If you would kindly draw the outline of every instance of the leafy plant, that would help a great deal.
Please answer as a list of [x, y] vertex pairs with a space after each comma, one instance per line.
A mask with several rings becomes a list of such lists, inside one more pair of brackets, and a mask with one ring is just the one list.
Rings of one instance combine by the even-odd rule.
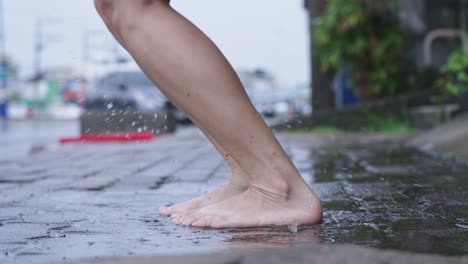
[[304, 127], [294, 128], [290, 128], [286, 129], [287, 132], [294, 133], [304, 133], [323, 134], [335, 134], [340, 132], [340, 128], [339, 130], [336, 126], [330, 125], [326, 125], [324, 126], [319, 126], [311, 128]]
[[446, 65], [441, 68], [442, 77], [439, 79], [438, 84], [447, 92], [451, 95], [458, 96], [468, 91], [468, 52], [461, 50], [457, 50], [452, 52]]
[[365, 97], [374, 97], [381, 94], [394, 94], [401, 84], [404, 68], [402, 61], [402, 56], [406, 43], [406, 34], [401, 28], [397, 17], [390, 7], [397, 1], [383, 0], [328, 0], [326, 9], [320, 18], [320, 22], [313, 32], [313, 38], [317, 45], [317, 52], [321, 62], [323, 71], [335, 73], [344, 67], [351, 71], [351, 81], [361, 95]]
[[400, 116], [396, 115], [383, 117], [384, 116], [373, 115], [371, 114], [367, 117], [369, 118], [369, 122], [368, 126], [362, 129], [362, 132], [372, 132], [393, 133], [409, 133], [413, 131], [408, 121]]

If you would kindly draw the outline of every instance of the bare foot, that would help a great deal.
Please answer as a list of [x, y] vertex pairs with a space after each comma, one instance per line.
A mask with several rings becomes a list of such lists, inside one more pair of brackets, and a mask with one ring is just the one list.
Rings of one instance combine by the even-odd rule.
[[284, 195], [267, 191], [257, 187], [251, 186], [245, 191], [238, 195], [233, 196], [218, 203], [196, 210], [189, 211], [173, 215], [172, 220], [174, 223], [187, 226], [220, 228], [239, 227], [280, 226], [293, 224], [302, 225], [310, 225], [322, 223], [322, 210], [319, 199], [305, 183], [301, 187], [292, 189], [288, 194]]
[[197, 209], [217, 203], [233, 196], [239, 194], [243, 192], [248, 188], [248, 184], [236, 183], [231, 182], [226, 185], [220, 187], [206, 194], [186, 202], [181, 203], [171, 206], [164, 206], [160, 207], [159, 211], [161, 215], [168, 216], [173, 214], [180, 213]]

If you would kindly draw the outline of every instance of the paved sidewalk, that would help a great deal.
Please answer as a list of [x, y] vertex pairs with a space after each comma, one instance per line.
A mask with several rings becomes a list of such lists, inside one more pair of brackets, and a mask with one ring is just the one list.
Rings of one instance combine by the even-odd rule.
[[260, 263], [277, 264], [358, 264], [368, 263], [372, 264], [376, 263], [395, 264], [468, 264], [468, 258], [458, 257], [451, 257], [406, 253], [397, 251], [385, 250], [386, 251], [362, 247], [346, 245], [326, 245], [314, 244], [306, 247], [302, 246], [297, 247], [272, 250], [265, 250], [257, 252], [251, 252], [241, 251], [230, 253], [225, 253], [183, 256], [144, 256], [122, 257], [100, 258], [89, 260], [72, 261], [70, 264], [170, 264], [176, 263], [181, 264], [256, 264]]
[[[384, 239], [392, 239], [387, 215], [412, 222], [419, 217], [429, 217], [429, 211], [419, 203], [409, 204], [408, 213], [396, 208], [388, 208], [382, 213], [371, 208], [388, 207], [387, 198], [394, 202], [396, 196], [405, 195], [398, 186], [386, 185], [379, 180], [371, 183], [353, 182], [347, 178], [351, 173], [333, 172], [333, 180], [324, 179], [325, 175], [330, 169], [324, 159], [329, 154], [313, 154], [316, 148], [330, 142], [338, 143], [362, 141], [367, 143], [387, 138], [387, 136], [339, 136], [282, 135], [280, 139], [305, 178], [313, 187], [325, 203], [326, 212], [324, 225], [314, 227], [300, 227], [298, 233], [292, 233], [286, 228], [270, 228], [211, 230], [187, 228], [174, 225], [166, 218], [158, 215], [159, 205], [183, 201], [207, 191], [227, 180], [230, 175], [227, 165], [197, 130], [189, 129], [182, 133], [161, 138], [151, 143], [132, 144], [80, 145], [61, 146], [21, 159], [0, 156], [0, 263], [53, 263], [68, 260], [112, 256], [195, 254], [214, 252], [246, 252], [268, 248], [280, 248], [340, 242], [362, 244], [370, 246], [385, 247]], [[442, 230], [447, 234], [438, 234], [440, 241], [452, 240], [464, 247], [467, 233], [462, 220], [447, 214], [447, 218], [454, 222]], [[363, 164], [365, 173], [402, 176], [408, 167], [379, 166], [371, 164]], [[407, 246], [410, 251], [425, 252], [434, 248], [444, 248], [435, 243], [422, 248]], [[354, 160], [358, 154], [369, 159], [369, 153], [352, 150], [347, 160]], [[121, 259], [122, 263], [151, 263], [140, 259]], [[447, 254], [461, 254], [463, 249], [456, 247], [447, 249]], [[466, 193], [451, 197], [451, 203], [464, 198]], [[433, 230], [421, 233], [432, 241]], [[346, 162], [334, 166], [339, 169], [349, 166]], [[453, 263], [467, 263], [456, 257]], [[333, 154], [336, 161], [342, 160], [337, 154]], [[103, 260], [92, 263], [115, 263]], [[361, 171], [354, 175], [367, 175]], [[381, 199], [371, 203], [375, 197]], [[317, 155], [315, 160], [310, 155]], [[362, 211], [366, 205], [369, 209]]]

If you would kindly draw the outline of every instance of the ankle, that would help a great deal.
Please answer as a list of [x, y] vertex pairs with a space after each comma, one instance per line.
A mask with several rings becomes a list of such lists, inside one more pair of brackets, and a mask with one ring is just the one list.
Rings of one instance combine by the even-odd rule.
[[259, 179], [252, 179], [249, 183], [249, 187], [273, 194], [286, 200], [294, 199], [303, 195], [307, 193], [313, 193], [309, 186], [305, 182], [302, 177], [297, 170], [292, 170], [289, 172], [285, 172], [271, 173], [267, 175], [270, 177]]
[[274, 198], [274, 200], [280, 200], [287, 201], [289, 200], [292, 187], [290, 183], [278, 177], [271, 177], [274, 178], [267, 182], [263, 182], [254, 180], [249, 183], [249, 188], [255, 191], [260, 192]]
[[244, 172], [240, 170], [236, 170], [232, 169], [232, 175], [230, 180], [228, 184], [229, 185], [241, 190], [243, 190], [247, 189], [249, 185], [249, 181], [247, 177]]
[[233, 190], [240, 192], [242, 192], [248, 189], [249, 185], [248, 183], [232, 181], [232, 180], [228, 182], [227, 186]]

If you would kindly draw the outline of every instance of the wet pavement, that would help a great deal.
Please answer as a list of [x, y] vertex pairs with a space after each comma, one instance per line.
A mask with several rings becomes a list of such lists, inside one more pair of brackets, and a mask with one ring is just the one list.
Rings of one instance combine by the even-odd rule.
[[0, 120], [0, 159], [5, 156], [18, 158], [27, 156], [32, 150], [39, 150], [46, 146], [56, 144], [59, 137], [71, 137], [78, 136], [80, 132], [80, 125], [78, 120], [64, 121], [40, 120], [28, 120], [8, 121]]
[[[297, 234], [286, 227], [268, 228], [209, 230], [175, 226], [167, 218], [157, 215], [159, 205], [183, 201], [205, 192], [222, 183], [229, 177], [228, 167], [198, 131], [189, 129], [175, 135], [161, 138], [151, 143], [137, 144], [71, 145], [44, 151], [25, 158], [0, 156], [0, 263], [52, 263], [64, 260], [110, 256], [193, 254], [216, 252], [254, 251], [267, 248], [278, 249], [320, 244], [352, 244], [411, 252], [457, 255], [468, 254], [468, 167], [462, 164], [429, 156], [404, 146], [395, 137], [359, 135], [350, 136], [280, 135], [280, 140], [306, 180], [322, 199], [325, 211], [324, 224], [311, 227], [299, 227]], [[346, 146], [332, 147], [329, 143], [354, 143]]]

